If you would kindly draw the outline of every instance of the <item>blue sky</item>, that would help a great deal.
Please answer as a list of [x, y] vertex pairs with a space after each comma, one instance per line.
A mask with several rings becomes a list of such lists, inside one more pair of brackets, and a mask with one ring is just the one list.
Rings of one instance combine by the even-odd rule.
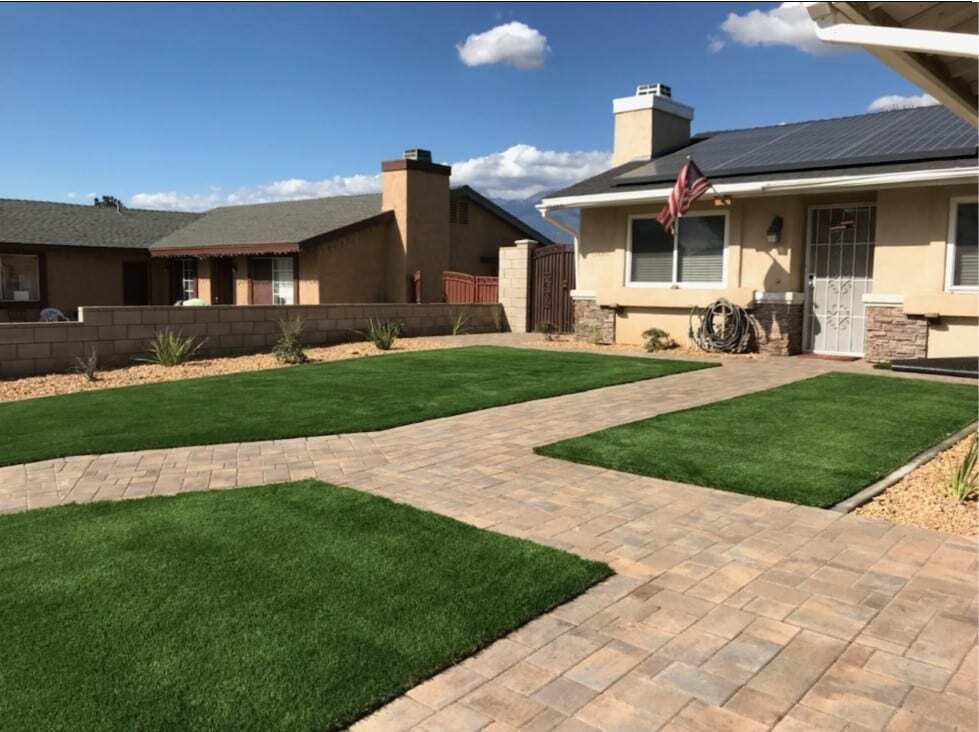
[[[430, 147], [439, 161], [457, 163], [457, 178], [498, 197], [520, 197], [540, 188], [560, 186], [603, 168], [611, 145], [611, 98], [629, 95], [638, 82], [671, 83], [676, 100], [695, 106], [697, 131], [862, 113], [882, 95], [917, 95], [921, 93], [864, 52], [815, 52], [795, 9], [760, 3], [663, 4], [603, 5], [520, 4], [335, 6], [327, 5], [0, 5], [0, 111], [3, 133], [0, 196], [81, 201], [90, 193], [112, 194], [134, 204], [179, 208], [373, 189], [380, 159], [397, 157], [404, 147]], [[501, 26], [504, 30], [465, 43], [468, 37]], [[762, 38], [780, 45], [752, 45]]]

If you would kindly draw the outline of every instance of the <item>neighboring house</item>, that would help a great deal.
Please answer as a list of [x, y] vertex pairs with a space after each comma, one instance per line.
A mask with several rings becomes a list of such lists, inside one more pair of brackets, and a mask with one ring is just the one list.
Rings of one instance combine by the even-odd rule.
[[449, 191], [450, 167], [432, 163], [428, 151], [407, 151], [405, 159], [382, 162], [382, 193], [217, 208], [149, 246], [152, 257], [169, 260], [174, 299], [200, 298], [214, 304], [306, 304], [356, 302], [411, 302], [415, 297], [413, 274], [421, 273], [421, 300], [434, 303], [442, 299], [441, 273], [451, 270], [477, 274], [496, 274], [499, 247], [527, 237], [547, 243], [542, 235], [467, 186]]
[[163, 290], [161, 282], [151, 283], [149, 246], [152, 242], [195, 220], [198, 214], [110, 208], [38, 201], [0, 199], [0, 320], [36, 320], [42, 307], [57, 307], [72, 316], [80, 305], [141, 305], [167, 302], [151, 298], [154, 292]]
[[[976, 355], [979, 261], [977, 249], [977, 130], [940, 106], [755, 128], [689, 134], [694, 109], [673, 100], [667, 86], [641, 86], [635, 96], [614, 100], [613, 169], [548, 196], [539, 207], [545, 216], [558, 209], [579, 209], [581, 217], [577, 248], [576, 328], [580, 337], [614, 333], [614, 341], [637, 344], [648, 327], [662, 328], [681, 343], [687, 341], [690, 311], [723, 297], [753, 312], [759, 348], [768, 352], [837, 354], [881, 360], [902, 357]], [[691, 157], [715, 185], [680, 222], [675, 236], [666, 233], [656, 219], [686, 158]]]
[[413, 274], [420, 271], [422, 301], [441, 301], [441, 272], [449, 270], [496, 275], [499, 247], [527, 237], [549, 244], [549, 239], [467, 186], [449, 190], [450, 167], [431, 163], [426, 151], [411, 151], [410, 158], [382, 163], [383, 193], [217, 208], [202, 214], [164, 212], [0, 199], [0, 320], [36, 320], [42, 307], [57, 307], [73, 318], [80, 305], [166, 304], [197, 297], [211, 304], [308, 304], [346, 302], [409, 302], [415, 298]]

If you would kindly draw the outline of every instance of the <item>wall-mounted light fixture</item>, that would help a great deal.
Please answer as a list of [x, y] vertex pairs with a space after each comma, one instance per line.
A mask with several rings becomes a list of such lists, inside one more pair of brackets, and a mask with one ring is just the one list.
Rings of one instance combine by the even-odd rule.
[[775, 216], [772, 221], [767, 231], [767, 240], [769, 243], [776, 244], [780, 242], [783, 225], [783, 220], [781, 216]]

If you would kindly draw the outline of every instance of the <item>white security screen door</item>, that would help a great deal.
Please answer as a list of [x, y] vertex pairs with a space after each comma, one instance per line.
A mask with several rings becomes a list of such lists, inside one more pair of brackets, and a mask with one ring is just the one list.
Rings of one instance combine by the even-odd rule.
[[807, 260], [807, 287], [806, 350], [816, 353], [863, 356], [865, 316], [863, 295], [870, 292], [873, 274], [875, 226], [875, 206], [870, 203], [851, 206], [818, 207], [810, 210], [809, 245]]

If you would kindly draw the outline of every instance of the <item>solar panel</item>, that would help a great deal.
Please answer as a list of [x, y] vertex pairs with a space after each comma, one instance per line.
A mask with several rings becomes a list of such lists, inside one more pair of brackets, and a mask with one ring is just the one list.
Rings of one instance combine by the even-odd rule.
[[976, 154], [977, 136], [975, 129], [943, 107], [936, 106], [851, 117], [716, 133], [679, 151], [659, 158], [618, 176], [616, 185], [672, 180], [687, 157], [691, 157], [705, 174], [718, 177], [751, 173], [814, 169], [847, 165], [909, 161]]

